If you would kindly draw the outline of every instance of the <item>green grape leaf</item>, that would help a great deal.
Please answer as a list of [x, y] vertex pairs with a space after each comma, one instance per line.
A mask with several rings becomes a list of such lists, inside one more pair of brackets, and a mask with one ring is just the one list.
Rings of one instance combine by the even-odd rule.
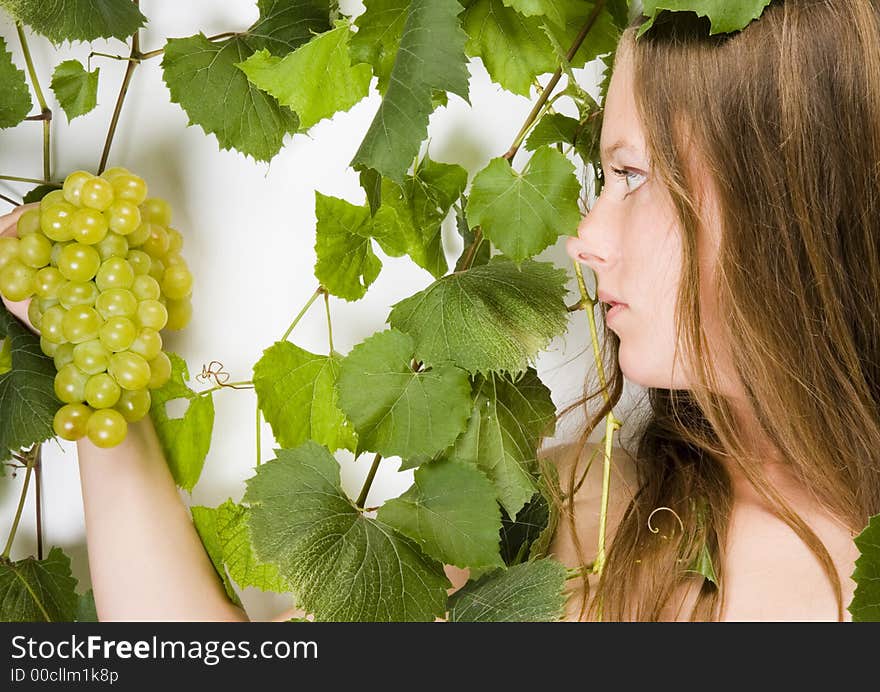
[[613, 19], [615, 25], [621, 32], [626, 29], [629, 23], [629, 0], [609, 0], [606, 4], [607, 8]]
[[217, 527], [218, 537], [223, 547], [224, 561], [232, 578], [241, 588], [252, 586], [261, 590], [282, 593], [288, 591], [290, 587], [281, 576], [276, 565], [258, 561], [254, 555], [248, 518], [249, 508], [234, 503], [229, 499], [217, 508]]
[[413, 176], [408, 176], [403, 186], [384, 178], [381, 183], [381, 207], [395, 210], [398, 223], [375, 225], [370, 231], [385, 253], [396, 257], [408, 254], [417, 265], [427, 270], [437, 279], [448, 272], [448, 265], [442, 245], [441, 226], [452, 205], [461, 195], [467, 184], [467, 171], [461, 166], [436, 162], [426, 156], [419, 164]]
[[386, 93], [406, 21], [411, 0], [364, 0], [365, 11], [355, 21], [358, 31], [350, 38], [349, 51], [353, 63], [369, 63], [378, 79], [377, 89], [382, 96]]
[[470, 386], [466, 372], [450, 364], [439, 364], [427, 370], [414, 372], [410, 365], [413, 355], [413, 338], [394, 329], [375, 334], [356, 346], [343, 361], [338, 379], [339, 405], [353, 423], [359, 436], [358, 451], [371, 450], [386, 456], [407, 457], [422, 454], [430, 455], [447, 448], [465, 428], [471, 407]]
[[33, 105], [24, 72], [16, 67], [12, 59], [12, 55], [7, 49], [5, 39], [0, 36], [0, 92], [4, 93], [0, 103], [0, 128], [8, 128], [17, 125], [27, 117]]
[[504, 567], [499, 551], [500, 512], [495, 496], [494, 486], [483, 473], [472, 465], [451, 459], [441, 459], [417, 468], [414, 477], [414, 485], [400, 496], [385, 502], [378, 512], [377, 518], [418, 543], [427, 554], [444, 563], [464, 567], [483, 568], [493, 566]]
[[516, 173], [504, 157], [497, 157], [475, 176], [470, 192], [466, 211], [470, 222], [475, 225], [480, 225], [485, 236], [506, 255], [517, 262], [533, 256], [552, 245], [560, 235], [575, 235], [581, 216], [578, 205], [580, 186], [571, 161], [553, 147], [545, 146], [535, 152], [527, 165], [527, 171], [523, 174]]
[[167, 40], [162, 62], [163, 76], [173, 102], [180, 104], [189, 117], [189, 124], [198, 124], [208, 134], [214, 134], [222, 150], [233, 148], [259, 161], [269, 161], [281, 149], [285, 134], [297, 132], [301, 124], [297, 115], [270, 95], [255, 87], [237, 66], [259, 50], [265, 49], [274, 55], [282, 57], [310, 40], [313, 32], [322, 33], [329, 30], [329, 0], [259, 0], [260, 18], [246, 31], [226, 40], [211, 42], [201, 32], [191, 37]]
[[746, 27], [751, 21], [761, 16], [764, 10], [772, 0], [745, 0], [738, 2], [729, 2], [729, 0], [644, 0], [642, 14], [648, 18], [640, 27], [636, 37], [641, 37], [654, 23], [658, 16], [663, 10], [677, 11], [691, 11], [710, 20], [710, 35], [721, 33], [731, 33], [739, 31]]
[[11, 338], [3, 338], [0, 342], [0, 376], [12, 370], [12, 342]]
[[[553, 4], [564, 19], [564, 23], [554, 22], [551, 16], [527, 16], [505, 5], [511, 0], [477, 0], [470, 3], [461, 16], [462, 26], [469, 36], [466, 46], [467, 55], [481, 58], [492, 80], [513, 93], [529, 97], [535, 80], [539, 75], [555, 71], [558, 66], [556, 54], [541, 26], [547, 23], [559, 42], [568, 49], [574, 42], [594, 8], [594, 3], [583, 0], [569, 0]], [[614, 50], [618, 42], [619, 32], [610, 13], [604, 8], [571, 62], [572, 67], [582, 67], [597, 56]], [[525, 0], [518, 4], [526, 5]]]
[[227, 596], [235, 605], [241, 607], [242, 603], [224, 566], [224, 547], [218, 535], [217, 526], [218, 509], [204, 506], [192, 505], [190, 509], [193, 524], [223, 586]]
[[62, 404], [55, 395], [54, 379], [57, 372], [53, 360], [42, 353], [39, 337], [24, 327], [0, 302], [0, 337], [8, 342], [12, 368], [0, 376], [0, 457], [8, 458], [7, 452], [20, 450], [54, 437], [53, 422], [55, 414]]
[[585, 122], [580, 122], [576, 119], [559, 113], [546, 114], [533, 129], [524, 143], [524, 147], [530, 151], [534, 151], [544, 146], [559, 143], [567, 145], [573, 145], [573, 149], [581, 158], [585, 162], [590, 162], [597, 157], [597, 150], [601, 128], [601, 122], [598, 117], [590, 118]]
[[393, 305], [388, 321], [390, 325], [411, 335], [415, 340], [415, 357], [428, 365], [448, 360], [472, 373], [486, 373], [505, 370], [517, 374], [523, 372], [537, 353], [546, 347], [554, 337], [564, 332], [568, 319], [564, 298], [566, 294], [566, 273], [550, 264], [528, 260], [518, 267], [508, 259], [496, 256], [487, 264], [441, 278], [426, 289]]
[[353, 428], [337, 405], [336, 383], [341, 359], [336, 355], [322, 356], [311, 353], [287, 341], [279, 341], [263, 351], [263, 355], [254, 367], [253, 380], [260, 408], [271, 426], [276, 440], [284, 447], [295, 447], [309, 439], [326, 446], [332, 451], [341, 448], [355, 451], [357, 443]]
[[124, 41], [148, 21], [131, 0], [0, 0], [0, 6], [4, 7], [14, 19], [27, 25], [57, 45], [65, 41], [92, 41], [96, 39], [113, 37]]
[[880, 622], [880, 513], [871, 517], [867, 525], [854, 540], [861, 554], [855, 562], [855, 568], [851, 576], [857, 585], [852, 600], [847, 609], [851, 614], [853, 621], [872, 622]]
[[555, 427], [555, 408], [548, 389], [539, 379], [536, 372], [531, 368], [518, 380], [514, 381], [503, 375], [496, 374], [475, 379], [473, 411], [466, 431], [456, 442], [452, 455], [458, 459], [476, 464], [495, 484], [498, 498], [510, 518], [515, 517], [538, 489], [535, 478], [538, 474], [536, 450], [541, 436], [553, 434]]
[[[172, 363], [172, 376], [162, 387], [152, 390], [150, 414], [176, 485], [191, 493], [201, 474], [211, 441], [215, 412], [212, 394], [200, 395], [195, 393], [184, 383], [189, 380], [189, 373], [185, 361], [175, 353], [166, 351]], [[166, 410], [167, 402], [182, 398], [189, 399], [189, 406], [182, 418], [170, 418]]]
[[278, 449], [276, 458], [257, 467], [255, 476], [248, 479], [243, 502], [250, 503], [249, 524], [256, 557], [262, 561], [277, 564], [281, 575], [290, 583], [298, 598], [297, 606], [323, 621], [432, 621], [445, 613], [448, 588], [452, 586], [439, 563], [423, 554], [416, 543], [382, 522], [365, 517], [345, 494], [341, 486], [338, 463], [326, 448], [309, 441], [294, 449]]
[[450, 91], [460, 96], [469, 104], [467, 59], [463, 50], [467, 37], [460, 27], [458, 16], [463, 7], [456, 0], [412, 0], [410, 6], [387, 91], [370, 127], [351, 164], [357, 170], [371, 168], [402, 186], [406, 174], [427, 134], [429, 116], [432, 111], [434, 90]]
[[27, 204], [39, 201], [50, 192], [54, 190], [59, 189], [60, 185], [50, 184], [38, 185], [26, 193], [23, 198], [23, 204]]
[[348, 40], [351, 33], [349, 26], [343, 22], [337, 28], [316, 37], [283, 58], [279, 58], [264, 49], [255, 53], [238, 66], [255, 86], [273, 96], [283, 105], [292, 109], [300, 119], [300, 131], [306, 131], [323, 119], [332, 117], [335, 113], [348, 110], [368, 95], [372, 75], [370, 66], [366, 64], [351, 65], [348, 56]]
[[75, 621], [80, 622], [99, 622], [93, 591], [91, 588], [84, 593], [78, 596], [77, 608], [75, 617]]
[[78, 60], [67, 60], [60, 63], [53, 72], [51, 87], [64, 111], [69, 121], [94, 109], [97, 103], [97, 92], [100, 67], [88, 73]]
[[523, 563], [487, 574], [475, 582], [470, 582], [450, 596], [448, 622], [502, 622], [557, 621], [563, 617], [566, 597], [563, 591], [566, 579], [566, 567], [553, 558], [544, 558]]
[[503, 561], [508, 565], [518, 564], [529, 559], [531, 546], [538, 540], [547, 527], [550, 516], [550, 508], [547, 498], [540, 492], [534, 495], [530, 501], [526, 503], [513, 520], [506, 516], [502, 517], [501, 540]]
[[565, 4], [566, 0], [503, 0], [503, 4], [514, 9], [521, 14], [525, 16], [545, 16], [553, 22], [560, 25], [565, 24], [565, 14], [562, 6]]
[[53, 547], [45, 560], [38, 560], [32, 556], [16, 562], [0, 557], [0, 621], [9, 622], [74, 622], [78, 606], [78, 597], [75, 591], [77, 580], [71, 573], [70, 559], [60, 547]]
[[392, 209], [382, 210], [371, 218], [369, 206], [356, 206], [344, 200], [324, 195], [315, 190], [315, 210], [317, 220], [315, 250], [316, 255], [315, 276], [330, 293], [349, 301], [356, 301], [363, 297], [380, 272], [382, 263], [374, 253], [370, 237], [377, 233], [381, 235], [388, 232], [380, 229], [386, 226], [396, 226], [397, 220]]

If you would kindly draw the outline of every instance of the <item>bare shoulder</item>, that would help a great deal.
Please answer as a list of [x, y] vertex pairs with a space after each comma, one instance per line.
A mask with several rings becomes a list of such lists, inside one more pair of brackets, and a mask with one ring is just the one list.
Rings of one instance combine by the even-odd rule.
[[[751, 503], [735, 504], [731, 519], [727, 553], [725, 557], [725, 577], [727, 584], [727, 595], [720, 620], [736, 621], [753, 620], [787, 621], [838, 621], [837, 601], [832, 584], [817, 557], [790, 527], [768, 511]], [[852, 532], [815, 504], [795, 508], [821, 540], [830, 554], [842, 586], [844, 609], [851, 603], [856, 584], [851, 578], [859, 552]], [[844, 610], [844, 620], [851, 621], [851, 614]]]
[[[542, 457], [553, 462], [558, 472], [562, 493], [567, 494], [573, 481], [575, 488], [583, 477], [583, 482], [575, 493], [571, 512], [562, 512], [548, 552], [568, 567], [573, 568], [594, 561], [598, 544], [603, 478], [604, 445], [589, 443], [579, 450], [573, 445], [556, 446], [542, 451]], [[612, 447], [608, 510], [606, 524], [606, 545], [611, 541], [617, 526], [637, 487], [637, 480], [635, 462], [622, 447]], [[567, 592], [565, 620], [577, 620], [583, 593], [583, 584], [578, 580], [572, 580]], [[566, 501], [565, 510], [570, 506]], [[595, 585], [591, 579], [591, 588]]]

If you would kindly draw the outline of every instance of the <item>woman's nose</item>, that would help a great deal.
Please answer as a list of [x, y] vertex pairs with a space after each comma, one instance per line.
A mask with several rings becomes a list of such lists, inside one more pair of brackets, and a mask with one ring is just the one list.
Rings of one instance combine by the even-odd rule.
[[601, 267], [606, 268], [609, 257], [609, 252], [607, 247], [597, 241], [597, 235], [595, 211], [591, 211], [584, 215], [578, 227], [577, 236], [566, 238], [566, 251], [575, 262], [585, 263], [595, 271]]

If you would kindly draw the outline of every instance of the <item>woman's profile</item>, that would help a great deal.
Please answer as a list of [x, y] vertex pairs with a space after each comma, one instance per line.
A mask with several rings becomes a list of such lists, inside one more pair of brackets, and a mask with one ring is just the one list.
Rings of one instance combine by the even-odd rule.
[[[566, 246], [571, 258], [593, 269], [604, 310], [609, 401], [596, 389], [570, 409], [592, 404], [580, 438], [545, 451], [543, 462], [555, 464], [560, 478], [559, 525], [549, 551], [569, 567], [590, 566], [596, 555], [603, 449], [587, 438], [622, 397], [624, 378], [645, 389], [647, 404], [630, 448], [614, 447], [606, 559], [600, 574], [572, 580], [565, 620], [846, 620], [855, 584], [850, 578], [858, 551], [852, 539], [880, 509], [880, 181], [880, 10], [871, 0], [775, 0], [741, 32], [711, 36], [708, 20], [688, 12], [665, 13], [638, 39], [641, 16], [622, 34], [604, 109], [601, 142], [603, 190]], [[131, 425], [122, 445], [100, 449], [84, 438], [77, 443], [92, 586], [99, 620], [248, 620], [247, 613], [229, 600], [175, 486], [149, 416]], [[0, 219], [0, 232], [13, 234], [20, 209]], [[455, 590], [467, 580], [468, 571], [446, 566]], [[27, 304], [4, 302], [25, 322]], [[294, 608], [273, 619], [305, 615]], [[606, 303], [621, 303], [608, 316]]]

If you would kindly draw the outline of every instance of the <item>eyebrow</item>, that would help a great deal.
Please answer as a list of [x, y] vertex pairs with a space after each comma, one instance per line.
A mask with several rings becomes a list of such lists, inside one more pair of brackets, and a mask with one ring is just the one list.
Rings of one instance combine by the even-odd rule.
[[611, 147], [602, 150], [601, 155], [606, 160], [618, 150], [627, 150], [637, 154], [637, 148], [632, 144], [622, 139], [615, 142]]

